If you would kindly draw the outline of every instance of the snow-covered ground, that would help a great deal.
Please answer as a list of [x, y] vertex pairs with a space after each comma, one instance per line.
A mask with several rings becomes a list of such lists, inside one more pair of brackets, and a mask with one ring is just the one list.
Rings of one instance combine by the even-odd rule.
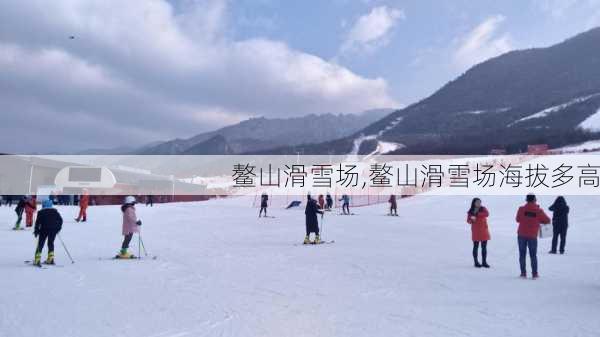
[[[144, 220], [143, 237], [149, 253], [158, 256], [157, 260], [116, 261], [107, 259], [116, 253], [121, 242], [119, 206], [90, 207], [88, 223], [67, 222], [61, 234], [77, 263], [70, 264], [58, 240], [56, 249], [59, 266], [40, 270], [22, 263], [33, 257], [34, 241], [31, 230], [14, 232], [9, 229], [15, 219], [13, 211], [5, 207], [0, 208], [0, 218], [5, 225], [0, 240], [0, 336], [40, 337], [45, 336], [151, 336], [155, 337], [188, 336], [484, 336], [598, 336], [600, 332], [600, 260], [599, 197], [567, 197], [572, 209], [566, 256], [549, 256], [549, 240], [540, 240], [540, 280], [519, 280], [514, 215], [523, 197], [486, 197], [483, 202], [490, 210], [491, 241], [489, 245], [490, 270], [472, 268], [470, 232], [464, 221], [469, 197], [419, 196], [398, 201], [400, 217], [386, 217], [386, 204], [353, 209], [355, 216], [325, 215], [324, 238], [337, 241], [332, 245], [309, 246], [297, 245], [304, 237], [304, 216], [302, 210], [269, 209], [274, 218], [258, 219], [250, 197], [201, 202], [138, 207], [138, 216]], [[76, 208], [61, 207], [64, 218], [71, 219], [75, 214]], [[542, 196], [541, 203], [546, 208], [553, 199]]]

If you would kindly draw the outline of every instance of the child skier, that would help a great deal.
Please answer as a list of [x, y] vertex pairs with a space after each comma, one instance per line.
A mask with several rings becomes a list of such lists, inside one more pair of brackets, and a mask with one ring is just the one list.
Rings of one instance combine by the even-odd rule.
[[37, 208], [37, 203], [36, 196], [35, 195], [27, 197], [27, 200], [25, 204], [26, 222], [26, 227], [32, 227], [33, 225], [33, 221], [34, 213], [36, 212]]
[[[471, 225], [472, 238], [473, 244], [473, 252], [474, 266], [477, 268], [491, 268], [487, 263], [487, 243], [490, 239], [490, 236], [487, 221], [489, 214], [488, 210], [481, 205], [481, 200], [475, 197], [472, 201], [471, 206], [467, 214], [467, 223]], [[481, 243], [482, 255], [482, 263], [480, 264], [478, 260], [478, 250]]]
[[80, 197], [79, 202], [79, 208], [80, 208], [78, 216], [75, 220], [77, 222], [86, 222], [87, 220], [87, 209], [89, 205], [89, 194], [88, 192], [85, 188], [83, 191], [83, 195]]
[[264, 216], [267, 217], [268, 198], [268, 195], [265, 193], [264, 192], [261, 196], [261, 207], [259, 211], [259, 218], [260, 218], [263, 211], [264, 211]]
[[343, 194], [341, 199], [338, 201], [342, 201], [343, 202], [342, 207], [342, 211], [344, 215], [349, 215], [351, 214], [349, 209], [350, 199], [348, 195], [347, 194]]
[[397, 204], [396, 197], [393, 193], [389, 198], [388, 202], [390, 203], [390, 215], [394, 215], [397, 216]]
[[[321, 242], [319, 232], [319, 227], [317, 215], [318, 214], [324, 215], [323, 211], [318, 208], [317, 202], [308, 195], [307, 198], [307, 202], [305, 210], [306, 226], [306, 235], [304, 240], [304, 244], [318, 244]], [[310, 239], [310, 233], [315, 233], [315, 240], [311, 242]]]
[[137, 219], [135, 207], [136, 201], [135, 197], [131, 196], [127, 196], [124, 201], [124, 203], [121, 207], [122, 215], [123, 219], [122, 226], [122, 234], [124, 237], [120, 252], [115, 258], [124, 259], [137, 258], [128, 252], [129, 245], [134, 233], [139, 233], [139, 226], [141, 225], [141, 221]]
[[23, 212], [24, 212], [26, 204], [27, 201], [25, 196], [21, 197], [15, 209], [15, 213], [17, 214], [17, 220], [14, 227], [13, 226], [13, 230], [18, 230], [22, 229], [20, 226], [21, 224]]
[[56, 236], [62, 228], [63, 220], [61, 216], [57, 210], [53, 208], [53, 202], [49, 199], [47, 199], [42, 202], [42, 209], [38, 214], [35, 224], [34, 234], [35, 238], [39, 236], [33, 265], [41, 266], [41, 259], [42, 251], [46, 241], [48, 242], [48, 257], [44, 263], [52, 265], [55, 264], [54, 259], [54, 241]]

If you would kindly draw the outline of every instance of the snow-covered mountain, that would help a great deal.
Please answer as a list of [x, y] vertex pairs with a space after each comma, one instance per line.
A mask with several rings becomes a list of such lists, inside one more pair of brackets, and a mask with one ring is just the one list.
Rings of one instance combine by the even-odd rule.
[[[503, 148], [510, 152], [519, 152], [531, 143], [547, 143], [553, 148], [600, 138], [600, 45], [600, 28], [596, 28], [550, 47], [513, 51], [478, 64], [425, 99], [391, 114], [349, 137], [313, 146], [305, 146], [306, 151], [312, 153], [322, 153], [323, 149], [338, 154], [356, 153], [367, 154], [384, 150], [394, 153], [436, 153], [440, 154], [471, 153], [485, 154], [494, 148]], [[286, 149], [280, 149], [277, 153], [283, 153]]]

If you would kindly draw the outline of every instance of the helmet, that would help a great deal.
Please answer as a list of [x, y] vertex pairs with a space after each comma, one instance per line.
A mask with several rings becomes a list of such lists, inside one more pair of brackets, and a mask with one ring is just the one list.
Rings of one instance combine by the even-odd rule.
[[42, 203], [42, 208], [44, 209], [48, 208], [52, 208], [53, 207], [53, 203], [51, 199], [45, 199]]
[[134, 196], [127, 196], [126, 198], [125, 196], [124, 203], [127, 204], [135, 204], [136, 202], [136, 200]]

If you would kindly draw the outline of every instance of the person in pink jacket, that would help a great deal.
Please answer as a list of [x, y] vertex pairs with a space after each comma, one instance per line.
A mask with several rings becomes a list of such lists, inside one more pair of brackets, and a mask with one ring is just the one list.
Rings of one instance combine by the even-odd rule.
[[123, 218], [122, 227], [122, 234], [124, 238], [119, 255], [116, 256], [116, 258], [127, 259], [132, 258], [136, 257], [128, 252], [129, 245], [134, 233], [139, 233], [139, 226], [141, 225], [141, 221], [137, 219], [135, 207], [136, 201], [135, 197], [131, 196], [127, 196], [121, 208]]

